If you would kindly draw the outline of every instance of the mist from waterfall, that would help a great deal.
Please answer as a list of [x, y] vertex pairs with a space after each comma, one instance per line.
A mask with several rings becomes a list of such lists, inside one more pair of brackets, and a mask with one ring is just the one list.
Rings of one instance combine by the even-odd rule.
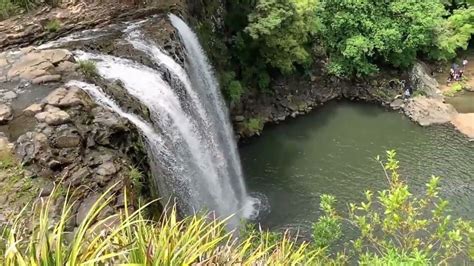
[[179, 32], [187, 53], [185, 69], [158, 46], [142, 36], [138, 30], [128, 33], [127, 40], [138, 50], [145, 52], [157, 65], [157, 70], [130, 60], [111, 56], [75, 51], [77, 60], [95, 60], [99, 75], [108, 80], [119, 80], [128, 93], [140, 101], [150, 112], [150, 123], [135, 119], [137, 115], [125, 113], [101, 91], [84, 85], [81, 86], [96, 100], [129, 120], [139, 128], [145, 136], [152, 173], [160, 194], [165, 199], [175, 199], [180, 209], [186, 214], [192, 214], [199, 211], [214, 211], [217, 217], [225, 218], [232, 216], [228, 223], [232, 227], [236, 227], [242, 218], [248, 218], [254, 214], [253, 199], [247, 195], [236, 145], [226, 105], [222, 98], [219, 85], [195, 35], [183, 21], [173, 15], [169, 17]]

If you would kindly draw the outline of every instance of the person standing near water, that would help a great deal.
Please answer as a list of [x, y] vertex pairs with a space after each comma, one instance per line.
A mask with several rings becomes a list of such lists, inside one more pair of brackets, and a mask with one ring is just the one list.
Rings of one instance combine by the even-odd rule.
[[404, 88], [403, 99], [406, 100], [411, 97], [413, 91], [411, 86], [408, 81], [407, 83], [404, 79], [403, 82], [402, 82], [404, 86]]

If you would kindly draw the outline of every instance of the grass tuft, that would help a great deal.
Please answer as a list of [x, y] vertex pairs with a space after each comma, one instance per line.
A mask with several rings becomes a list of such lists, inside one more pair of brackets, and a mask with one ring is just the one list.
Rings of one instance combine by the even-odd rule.
[[86, 78], [93, 78], [97, 76], [98, 74], [97, 68], [95, 62], [90, 60], [82, 60], [84, 61], [79, 61], [79, 69]]
[[45, 28], [48, 32], [55, 33], [53, 32], [58, 32], [61, 27], [61, 24], [59, 20], [55, 19], [49, 21], [48, 22], [45, 27]]

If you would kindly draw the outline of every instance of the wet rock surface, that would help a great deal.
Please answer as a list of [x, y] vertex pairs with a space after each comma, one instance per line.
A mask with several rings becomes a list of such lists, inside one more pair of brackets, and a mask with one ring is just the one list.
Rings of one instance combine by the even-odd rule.
[[457, 129], [458, 130], [465, 135], [472, 141], [474, 141], [474, 113], [468, 113], [466, 114], [456, 114], [451, 122]]
[[[16, 16], [0, 22], [0, 48], [4, 49], [7, 48], [43, 43], [49, 40], [77, 31], [98, 27], [102, 27], [114, 23], [147, 17], [155, 14], [166, 13], [171, 10], [176, 10], [185, 9], [184, 1], [123, 1], [106, 0], [102, 1], [95, 1], [89, 2], [77, 1], [61, 4], [55, 8], [45, 7], [25, 15], [21, 16]], [[56, 21], [59, 25], [58, 29], [50, 32], [47, 28], [47, 24], [52, 21]]]
[[442, 102], [436, 99], [421, 96], [415, 98], [408, 101], [404, 108], [404, 113], [414, 121], [423, 126], [429, 126], [435, 124], [442, 124], [449, 123], [454, 117], [457, 113], [453, 106]]

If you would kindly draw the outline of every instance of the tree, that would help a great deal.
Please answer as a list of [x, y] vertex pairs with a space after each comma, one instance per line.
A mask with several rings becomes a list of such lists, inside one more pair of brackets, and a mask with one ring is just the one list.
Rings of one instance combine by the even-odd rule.
[[311, 60], [311, 56], [307, 48], [312, 36], [316, 29], [316, 0], [308, 0], [304, 1], [296, 0], [258, 0], [254, 11], [249, 16], [249, 24], [245, 30], [253, 40], [257, 41], [259, 48], [260, 55], [264, 58], [265, 62], [272, 67], [279, 69], [282, 73], [291, 73], [295, 68], [295, 64], [308, 64]]
[[463, 8], [454, 10], [452, 15], [445, 19], [441, 25], [436, 31], [436, 35], [433, 46], [428, 52], [431, 58], [439, 60], [448, 60], [455, 57], [458, 49], [467, 49], [469, 41], [474, 33], [474, 7], [470, 7], [468, 8]]
[[372, 0], [357, 1], [339, 0], [321, 0], [318, 16], [322, 26], [318, 36], [326, 47], [330, 62], [328, 69], [332, 73], [340, 76], [347, 75], [365, 75], [377, 72], [379, 64], [387, 64], [397, 67], [406, 67], [412, 64], [418, 53], [427, 47], [431, 46], [434, 40], [434, 30], [443, 24], [443, 16], [447, 14], [440, 0], [426, 0], [422, 1], [412, 0], [392, 0], [388, 1]]

